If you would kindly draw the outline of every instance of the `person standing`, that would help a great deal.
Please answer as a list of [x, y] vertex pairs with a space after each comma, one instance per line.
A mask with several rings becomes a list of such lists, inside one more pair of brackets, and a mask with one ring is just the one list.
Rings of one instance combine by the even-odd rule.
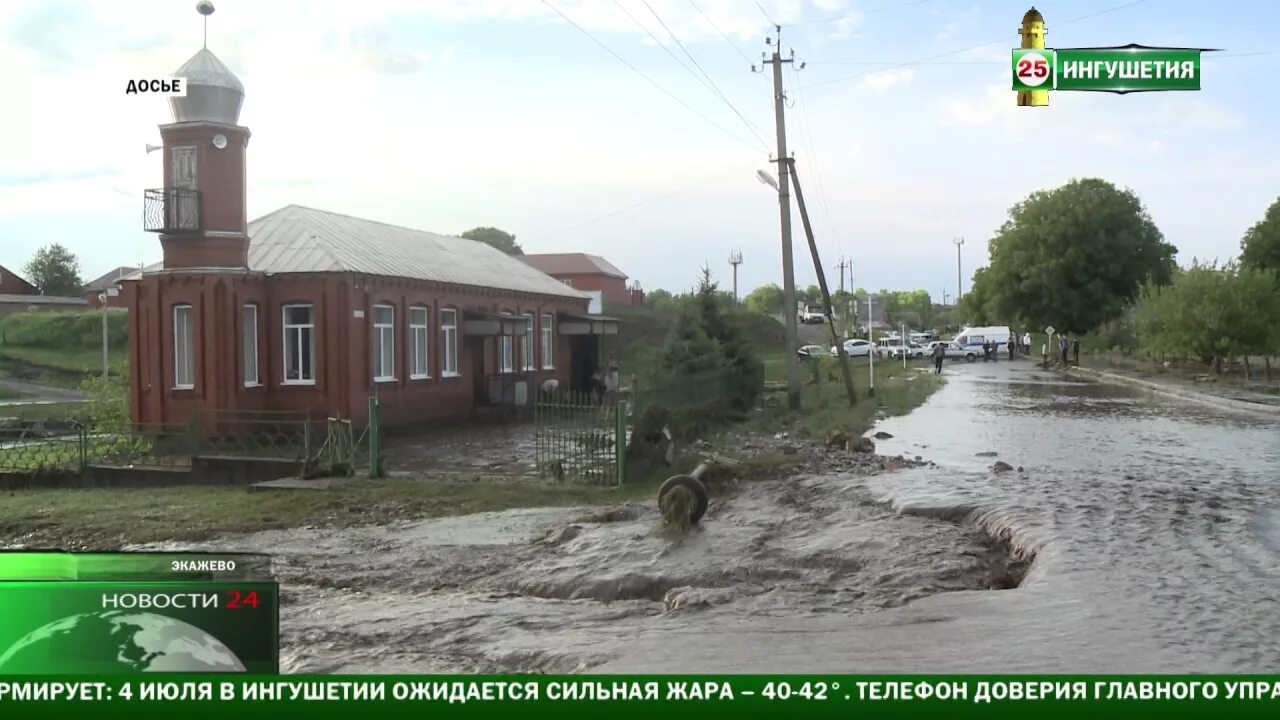
[[1042, 366], [1047, 368], [1049, 364], [1048, 359], [1048, 343], [1047, 339], [1042, 345]]
[[1077, 366], [1079, 365], [1079, 359], [1081, 343], [1078, 337], [1074, 337], [1072, 345], [1073, 359], [1073, 364]]
[[1032, 341], [1031, 334], [1028, 332], [1023, 335], [1022, 343], [1024, 352], [1029, 357], [1031, 353], [1031, 345]]
[[933, 357], [935, 365], [935, 374], [941, 374], [946, 352], [944, 344], [940, 342], [934, 344], [933, 353]]
[[1068, 364], [1068, 356], [1069, 342], [1067, 337], [1064, 335], [1060, 337], [1059, 345], [1061, 362], [1064, 367]]
[[1013, 360], [1014, 359], [1017, 342], [1017, 336], [1012, 334], [1007, 343], [1008, 359]]

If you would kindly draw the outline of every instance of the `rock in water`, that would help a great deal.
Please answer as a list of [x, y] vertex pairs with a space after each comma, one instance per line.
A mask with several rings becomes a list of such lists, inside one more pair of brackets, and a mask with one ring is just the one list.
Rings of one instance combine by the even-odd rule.
[[875, 443], [869, 438], [864, 436], [861, 436], [853, 441], [852, 449], [857, 452], [864, 453], [874, 453], [876, 449]]
[[986, 451], [984, 452], [980, 452], [975, 454], [976, 457], [997, 457], [998, 453], [991, 451]]
[[1002, 461], [998, 461], [992, 466], [992, 470], [997, 473], [1001, 473], [1006, 472], [1013, 470], [1012, 466]]
[[880, 431], [875, 433], [873, 437], [879, 440], [883, 440], [892, 439], [894, 436], [888, 432]]

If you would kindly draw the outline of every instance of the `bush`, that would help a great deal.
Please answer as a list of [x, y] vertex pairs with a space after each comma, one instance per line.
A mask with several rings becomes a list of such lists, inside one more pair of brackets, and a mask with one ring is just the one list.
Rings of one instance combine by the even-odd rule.
[[85, 408], [89, 421], [95, 431], [102, 432], [125, 432], [131, 425], [131, 417], [128, 387], [122, 378], [115, 376], [104, 378], [100, 376], [90, 376], [81, 383], [81, 389], [88, 396]]

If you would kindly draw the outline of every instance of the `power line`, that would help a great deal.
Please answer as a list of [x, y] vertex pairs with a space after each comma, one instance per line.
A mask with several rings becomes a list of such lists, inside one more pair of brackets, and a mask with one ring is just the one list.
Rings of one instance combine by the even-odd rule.
[[707, 82], [701, 78], [664, 43], [646, 26], [642, 23], [623, 6], [620, 0], [613, 0], [614, 4], [638, 27], [642, 30], [679, 65], [683, 69], [690, 74], [701, 83], [711, 89]]
[[746, 118], [718, 87], [709, 75], [671, 30], [647, 0], [641, 1], [676, 44], [702, 75], [711, 88], [719, 97], [738, 117], [767, 149], [767, 143], [763, 138], [758, 128]]
[[[1008, 36], [972, 45], [962, 48], [934, 55], [915, 61], [910, 61], [892, 66], [891, 69], [899, 69], [914, 66], [923, 62], [951, 56], [994, 44], [1008, 42]], [[1147, 0], [1132, 0], [1132, 1], [1054, 24], [1053, 27], [1060, 27], [1114, 12], [1138, 5], [1147, 2]], [[813, 88], [863, 78], [876, 72], [868, 72], [854, 75], [831, 79], [811, 84], [805, 88]]]
[[[803, 100], [803, 94], [797, 81], [793, 78], [788, 78], [791, 86], [795, 89], [802, 122], [802, 136], [805, 140], [809, 153], [815, 181], [815, 186], [822, 211], [824, 221], [830, 234], [834, 238], [836, 234], [830, 215], [829, 206], [817, 159], [816, 143], [813, 136], [806, 105]], [[798, 70], [793, 67], [793, 74], [798, 74]]]
[[567, 22], [585, 35], [620, 62], [647, 81], [660, 91], [708, 123], [735, 140], [748, 146], [755, 148], [750, 142], [736, 135], [709, 118], [669, 91], [659, 83], [629, 62], [556, 7], [548, 0], [542, 0], [543, 3]]
[[776, 27], [778, 25], [761, 5], [758, 0], [753, 0], [754, 3], [759, 10], [765, 18], [771, 25]]
[[565, 232], [599, 222], [631, 211], [640, 207], [700, 188], [732, 172], [739, 171], [757, 162], [752, 160], [726, 169], [716, 174], [685, 185], [671, 191], [595, 217], [591, 219], [534, 236], [536, 238]]
[[751, 58], [722, 30], [709, 15], [703, 11], [699, 5], [693, 0], [688, 0], [689, 4], [711, 24], [711, 25], [721, 36], [743, 59], [749, 63], [753, 62]]

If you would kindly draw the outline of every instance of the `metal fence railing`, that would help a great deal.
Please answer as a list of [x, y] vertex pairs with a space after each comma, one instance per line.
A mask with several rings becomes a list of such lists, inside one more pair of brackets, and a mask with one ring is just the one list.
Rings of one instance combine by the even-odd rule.
[[596, 484], [620, 485], [624, 480], [624, 456], [626, 447], [628, 404], [613, 397], [604, 397], [588, 392], [563, 392], [550, 397], [538, 397], [534, 403], [535, 445], [535, 464], [543, 477]]
[[371, 464], [378, 433], [375, 402], [370, 404], [370, 422], [357, 424], [350, 419], [315, 416], [308, 412], [204, 410], [185, 423], [135, 423], [122, 428], [102, 429], [76, 421], [43, 421], [0, 417], [0, 472], [81, 472], [88, 466], [189, 468], [198, 457], [297, 461], [300, 473], [352, 475], [360, 466], [369, 468], [371, 477], [381, 475], [381, 464]]

